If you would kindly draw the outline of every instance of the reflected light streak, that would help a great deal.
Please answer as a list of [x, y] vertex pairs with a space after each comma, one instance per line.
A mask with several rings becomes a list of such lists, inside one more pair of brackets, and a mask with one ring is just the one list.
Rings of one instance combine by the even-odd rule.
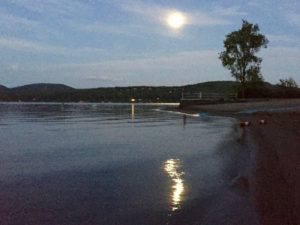
[[135, 104], [133, 103], [131, 103], [131, 119], [134, 120], [135, 118]]
[[184, 172], [180, 171], [181, 169], [181, 163], [179, 159], [168, 159], [164, 164], [164, 169], [167, 173], [171, 179], [173, 183], [172, 188], [171, 198], [172, 200], [172, 211], [174, 211], [180, 208], [180, 204], [182, 201], [185, 188], [184, 187], [184, 182], [183, 178]]

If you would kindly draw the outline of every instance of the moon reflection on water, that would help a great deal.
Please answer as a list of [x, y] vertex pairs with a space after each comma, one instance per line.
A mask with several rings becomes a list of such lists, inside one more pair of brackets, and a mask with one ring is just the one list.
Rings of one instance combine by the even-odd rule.
[[185, 186], [183, 177], [184, 173], [182, 170], [182, 167], [180, 159], [170, 159], [164, 162], [164, 170], [165, 170], [172, 181], [171, 201], [171, 210], [174, 211], [178, 210], [180, 207], [181, 203], [183, 199], [183, 195], [185, 190]]

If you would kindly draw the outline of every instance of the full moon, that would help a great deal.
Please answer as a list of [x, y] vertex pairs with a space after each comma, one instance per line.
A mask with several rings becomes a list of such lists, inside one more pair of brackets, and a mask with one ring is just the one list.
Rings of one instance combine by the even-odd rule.
[[178, 12], [174, 12], [176, 13], [171, 13], [167, 18], [167, 23], [170, 27], [174, 29], [178, 29], [182, 27], [186, 22], [186, 18], [185, 17], [182, 13]]

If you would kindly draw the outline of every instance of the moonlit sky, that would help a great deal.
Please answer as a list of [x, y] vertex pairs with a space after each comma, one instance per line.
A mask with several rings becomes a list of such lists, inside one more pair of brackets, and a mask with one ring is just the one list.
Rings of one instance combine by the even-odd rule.
[[[265, 80], [272, 83], [277, 83], [279, 78], [293, 77], [300, 85], [300, 1], [296, 0], [225, 0], [139, 0], [0, 0], [0, 84], [11, 87], [32, 83], [48, 82], [53, 83], [63, 83], [78, 88], [89, 87], [139, 85], [178, 85], [195, 83], [213, 80], [231, 80], [230, 72], [221, 66], [221, 62], [218, 58], [218, 53], [223, 50], [223, 41], [226, 34], [241, 27], [242, 19], [259, 24], [261, 31], [270, 41], [268, 48], [261, 50], [260, 55], [263, 56], [262, 71]], [[167, 25], [167, 17], [172, 12], [179, 12], [187, 16], [186, 24], [179, 29], [173, 29]]]

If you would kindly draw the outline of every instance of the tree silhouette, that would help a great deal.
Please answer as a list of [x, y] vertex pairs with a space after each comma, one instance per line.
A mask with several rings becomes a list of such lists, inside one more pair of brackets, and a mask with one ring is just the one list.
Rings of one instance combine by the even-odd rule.
[[284, 79], [280, 79], [279, 82], [279, 86], [286, 88], [298, 88], [298, 86], [296, 82], [293, 78], [289, 77], [291, 78]]
[[243, 20], [242, 26], [239, 30], [229, 33], [226, 37], [224, 41], [224, 46], [225, 50], [220, 53], [219, 57], [222, 62], [223, 66], [227, 68], [231, 71], [232, 76], [241, 83], [241, 97], [244, 98], [245, 96], [245, 89], [247, 82], [255, 82], [262, 81], [263, 78], [260, 72], [260, 65], [262, 61], [262, 58], [260, 58], [255, 55], [262, 47], [266, 48], [268, 43], [267, 38], [263, 35], [259, 33], [260, 30], [257, 24], [254, 25], [245, 20]]

